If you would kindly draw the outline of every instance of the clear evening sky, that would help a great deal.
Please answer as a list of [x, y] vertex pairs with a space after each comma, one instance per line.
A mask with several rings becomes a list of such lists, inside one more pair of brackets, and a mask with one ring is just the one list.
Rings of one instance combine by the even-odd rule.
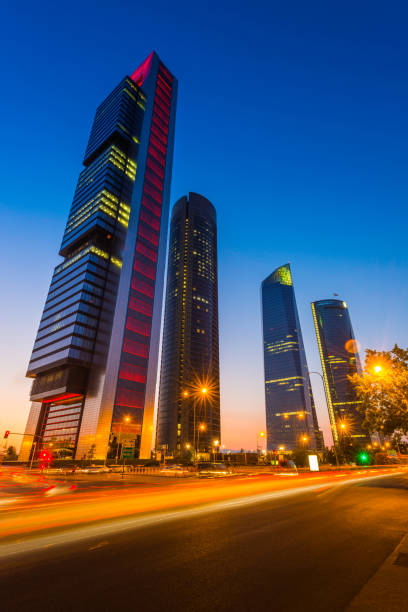
[[[185, 2], [73, 1], [68, 3], [30, 2], [3, 3], [0, 16], [2, 143], [0, 152], [1, 278], [0, 430], [23, 431], [29, 408], [29, 381], [24, 377], [54, 265], [59, 262], [58, 251], [96, 107], [104, 97], [154, 49], [180, 80], [171, 204], [188, 191], [197, 191], [213, 201], [218, 213], [222, 440], [228, 447], [255, 448], [257, 434], [265, 425], [260, 299], [260, 283], [276, 266], [291, 262], [309, 369], [321, 371], [310, 308], [312, 300], [332, 297], [334, 292], [347, 302], [363, 357], [365, 347], [384, 349], [408, 345], [407, 302], [407, 166], [408, 118], [407, 44], [408, 15], [406, 2], [249, 1]], [[311, 376], [320, 420], [329, 442], [329, 426], [319, 377]]]

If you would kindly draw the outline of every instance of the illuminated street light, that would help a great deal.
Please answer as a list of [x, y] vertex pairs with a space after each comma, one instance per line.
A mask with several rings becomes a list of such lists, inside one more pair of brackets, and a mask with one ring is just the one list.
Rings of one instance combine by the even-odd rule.
[[206, 394], [208, 390], [206, 389], [208, 388], [204, 387], [201, 389], [202, 394]]
[[184, 397], [188, 397], [189, 395], [188, 391], [184, 391], [183, 394]]
[[204, 431], [206, 430], [206, 425], [203, 423], [202, 422], [199, 426], [199, 430]]
[[299, 419], [303, 419], [304, 417], [304, 413], [302, 412], [300, 414], [299, 412], [297, 416]]
[[190, 449], [191, 445], [190, 443], [187, 443], [186, 446], [187, 449]]
[[285, 446], [279, 446], [279, 450], [283, 451], [285, 448]]

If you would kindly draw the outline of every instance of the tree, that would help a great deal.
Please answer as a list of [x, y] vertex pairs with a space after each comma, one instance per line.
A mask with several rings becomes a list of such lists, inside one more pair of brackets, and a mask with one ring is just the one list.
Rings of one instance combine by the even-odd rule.
[[17, 460], [18, 457], [16, 451], [15, 447], [11, 445], [7, 449], [6, 460], [10, 461], [13, 460]]
[[306, 467], [308, 464], [308, 455], [309, 453], [305, 447], [301, 446], [297, 446], [292, 452], [290, 459], [292, 459], [297, 467]]
[[408, 349], [401, 349], [396, 344], [391, 351], [378, 351], [367, 349], [363, 375], [355, 374], [349, 377], [361, 402], [359, 409], [365, 417], [363, 426], [372, 433], [377, 432], [385, 436], [389, 436], [398, 444], [403, 436], [408, 435]]

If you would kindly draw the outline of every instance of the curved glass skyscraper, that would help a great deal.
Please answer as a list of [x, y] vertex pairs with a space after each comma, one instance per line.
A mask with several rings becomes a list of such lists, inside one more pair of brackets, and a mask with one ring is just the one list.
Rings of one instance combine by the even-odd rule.
[[338, 443], [343, 432], [355, 439], [365, 441], [368, 437], [368, 433], [362, 429], [363, 416], [356, 410], [359, 403], [352, 385], [347, 376], [357, 373], [361, 374], [361, 365], [357, 345], [351, 323], [348, 307], [344, 301], [333, 299], [316, 301], [311, 304], [322, 367], [328, 407], [334, 442]]
[[219, 351], [216, 210], [208, 199], [195, 193], [190, 193], [177, 201], [173, 209], [171, 220], [168, 262], [166, 299], [157, 430], [157, 447], [165, 447], [172, 452], [182, 452], [187, 448], [208, 451], [215, 441], [220, 439]]
[[320, 438], [308, 371], [294, 291], [290, 266], [286, 264], [278, 268], [263, 281], [261, 289], [262, 300], [266, 413], [267, 437], [267, 450], [276, 450], [283, 446], [285, 450], [294, 450], [298, 445], [316, 449], [316, 438]]

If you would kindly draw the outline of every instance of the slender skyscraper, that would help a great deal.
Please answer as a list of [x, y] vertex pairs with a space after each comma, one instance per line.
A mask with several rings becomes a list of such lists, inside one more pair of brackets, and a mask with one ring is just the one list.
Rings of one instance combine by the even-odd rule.
[[162, 299], [177, 90], [177, 81], [153, 51], [131, 76], [125, 76], [97, 109], [77, 186], [60, 250], [64, 260], [55, 269], [29, 365], [27, 375], [34, 378], [31, 394], [32, 404], [20, 458], [28, 460], [35, 440], [37, 450], [52, 445], [54, 455], [65, 457], [105, 459], [108, 453], [115, 458], [123, 445], [127, 446], [127, 456], [151, 457], [153, 418]]
[[322, 367], [330, 420], [335, 443], [339, 442], [343, 432], [355, 439], [364, 441], [368, 440], [368, 433], [362, 429], [363, 416], [356, 410], [359, 403], [353, 387], [347, 376], [357, 373], [361, 375], [361, 365], [358, 353], [358, 346], [355, 339], [347, 306], [344, 301], [333, 299], [315, 301], [311, 304]]
[[290, 265], [286, 264], [278, 268], [263, 281], [261, 290], [262, 298], [265, 386], [267, 434], [267, 450], [276, 450], [283, 446], [285, 450], [292, 450], [298, 446], [305, 446], [309, 448], [316, 448], [316, 440], [315, 431], [319, 432], [312, 394], [293, 285]]
[[177, 201], [173, 209], [170, 230], [167, 283], [157, 433], [157, 446], [165, 446], [172, 452], [183, 452], [187, 447], [208, 450], [220, 436], [219, 351], [217, 266], [217, 238], [216, 211], [211, 203], [201, 195], [190, 193]]

